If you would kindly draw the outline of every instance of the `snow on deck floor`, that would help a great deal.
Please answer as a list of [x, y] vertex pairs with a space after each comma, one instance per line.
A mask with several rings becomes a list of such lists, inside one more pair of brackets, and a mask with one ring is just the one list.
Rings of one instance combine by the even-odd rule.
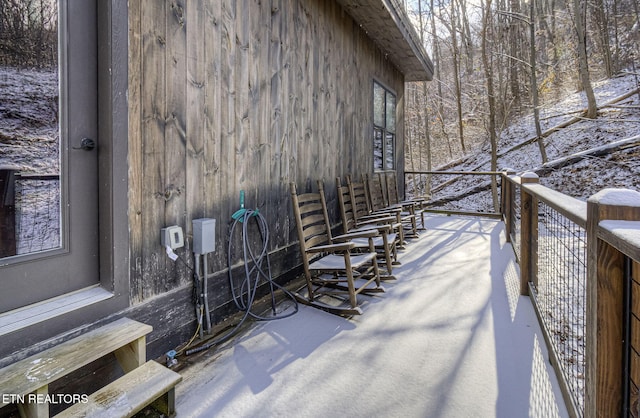
[[475, 218], [430, 216], [420, 238], [411, 241], [399, 259], [403, 264], [393, 271], [399, 280], [383, 284], [387, 292], [375, 297], [362, 296], [364, 315], [346, 319], [303, 305], [295, 316], [276, 321], [258, 323], [227, 348], [181, 372], [184, 379], [176, 388], [178, 417], [534, 417], [563, 417], [567, 414], [533, 309], [528, 298], [518, 295], [518, 270], [511, 246], [506, 244], [503, 224], [499, 221]]

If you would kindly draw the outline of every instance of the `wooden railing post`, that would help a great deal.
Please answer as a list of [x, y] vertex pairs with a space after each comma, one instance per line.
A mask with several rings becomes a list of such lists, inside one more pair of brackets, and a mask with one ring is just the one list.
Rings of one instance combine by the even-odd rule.
[[[536, 197], [526, 192], [525, 187], [521, 187], [521, 227], [520, 231], [521, 237], [521, 255], [520, 264], [521, 272], [520, 295], [529, 295], [529, 288], [528, 283], [532, 282], [537, 285], [538, 238], [538, 201]], [[539, 177], [534, 173], [528, 172], [521, 175], [521, 185], [531, 184], [535, 184], [539, 183]]]
[[10, 167], [0, 166], [0, 258], [16, 255], [17, 248], [16, 243], [16, 226], [15, 203], [15, 172], [18, 168]]
[[624, 322], [623, 318], [624, 284], [624, 268], [625, 256], [610, 244], [598, 238], [599, 223], [603, 220], [640, 220], [640, 193], [630, 190], [606, 189], [589, 198], [587, 206], [587, 262], [586, 347], [585, 418], [603, 417], [620, 417], [623, 409], [623, 358]]
[[503, 171], [501, 185], [502, 185], [501, 202], [502, 203], [500, 211], [502, 215], [505, 226], [506, 242], [511, 242], [511, 235], [513, 230], [513, 226], [512, 224], [514, 203], [513, 199], [514, 193], [514, 184], [509, 179], [510, 176], [515, 175], [515, 171], [511, 169], [506, 169]]

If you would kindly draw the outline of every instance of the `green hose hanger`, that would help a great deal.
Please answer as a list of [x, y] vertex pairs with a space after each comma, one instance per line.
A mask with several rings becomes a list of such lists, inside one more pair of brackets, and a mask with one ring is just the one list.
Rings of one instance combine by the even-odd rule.
[[[241, 189], [240, 194], [240, 209], [235, 212], [232, 216], [233, 219], [237, 221], [243, 222], [246, 214], [247, 214], [247, 209], [245, 209], [245, 191]], [[258, 209], [252, 210], [250, 216], [257, 216], [258, 212]]]

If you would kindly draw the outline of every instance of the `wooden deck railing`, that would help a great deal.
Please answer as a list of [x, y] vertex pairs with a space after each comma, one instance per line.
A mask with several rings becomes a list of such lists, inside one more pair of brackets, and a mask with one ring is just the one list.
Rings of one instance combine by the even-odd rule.
[[521, 278], [520, 293], [530, 297], [538, 317], [550, 354], [550, 359], [556, 371], [567, 406], [572, 416], [582, 416], [584, 409], [585, 373], [586, 266], [587, 262], [586, 241], [586, 203], [540, 185], [538, 176], [529, 173], [521, 176], [505, 175], [505, 193], [509, 198], [506, 202], [504, 220], [520, 266]]
[[[499, 213], [505, 223], [507, 238], [513, 245], [521, 270], [521, 294], [529, 296], [536, 310], [570, 415], [574, 417], [640, 417], [638, 390], [640, 383], [640, 192], [629, 190], [608, 189], [596, 194], [586, 202], [568, 196], [540, 185], [537, 175], [529, 173], [517, 176], [513, 173], [500, 173], [501, 185]], [[437, 184], [444, 184], [443, 180], [433, 180], [447, 176], [448, 185], [459, 180], [463, 173], [441, 172], [406, 172], [405, 177], [406, 195], [426, 193], [410, 189], [416, 184], [429, 191], [431, 184], [425, 185], [423, 180], [427, 178]], [[436, 207], [435, 212], [487, 215], [486, 208], [461, 208], [459, 204], [453, 211]], [[486, 181], [466, 189], [487, 193]], [[438, 203], [444, 199], [437, 197], [431, 201]], [[469, 200], [475, 204], [485, 199]]]
[[[431, 171], [406, 171], [404, 179], [406, 198], [429, 197], [428, 211], [432, 212], [464, 215], [501, 216], [500, 207], [500, 191], [501, 187], [500, 183], [503, 173], [494, 171], [480, 172], [449, 171], [445, 172]], [[492, 193], [493, 189], [496, 193], [495, 199]]]
[[17, 167], [0, 166], [0, 237], [0, 258], [8, 257], [42, 251], [58, 247], [60, 243], [61, 194], [59, 174], [32, 174], [22, 173]]

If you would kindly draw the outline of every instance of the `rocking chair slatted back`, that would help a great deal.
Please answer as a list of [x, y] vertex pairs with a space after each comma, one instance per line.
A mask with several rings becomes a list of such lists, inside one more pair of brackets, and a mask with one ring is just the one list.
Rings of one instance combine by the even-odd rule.
[[296, 186], [293, 182], [290, 186], [293, 205], [294, 215], [299, 222], [296, 222], [303, 260], [305, 264], [309, 262], [309, 254], [306, 250], [312, 247], [331, 243], [331, 237], [330, 232], [327, 228], [326, 213], [322, 204], [322, 196], [318, 193], [313, 193], [297, 194]]
[[341, 214], [343, 226], [343, 230], [345, 234], [357, 227], [357, 225], [354, 210], [354, 206], [352, 203], [350, 190], [349, 186], [343, 186], [339, 177], [336, 177], [336, 184], [339, 204], [341, 209]]
[[395, 172], [387, 172], [385, 174], [386, 188], [387, 186], [388, 202], [391, 204], [396, 204], [400, 203], [400, 199], [398, 190], [397, 186], [397, 182]]
[[367, 175], [365, 179], [365, 185], [368, 186], [371, 212], [373, 212], [385, 209], [388, 205], [383, 193], [382, 185], [380, 181], [379, 172], [370, 177]]
[[362, 217], [369, 215], [371, 212], [369, 206], [365, 184], [362, 182], [353, 182], [350, 176], [347, 176], [347, 187], [349, 188], [353, 210], [354, 217], [356, 222]]

